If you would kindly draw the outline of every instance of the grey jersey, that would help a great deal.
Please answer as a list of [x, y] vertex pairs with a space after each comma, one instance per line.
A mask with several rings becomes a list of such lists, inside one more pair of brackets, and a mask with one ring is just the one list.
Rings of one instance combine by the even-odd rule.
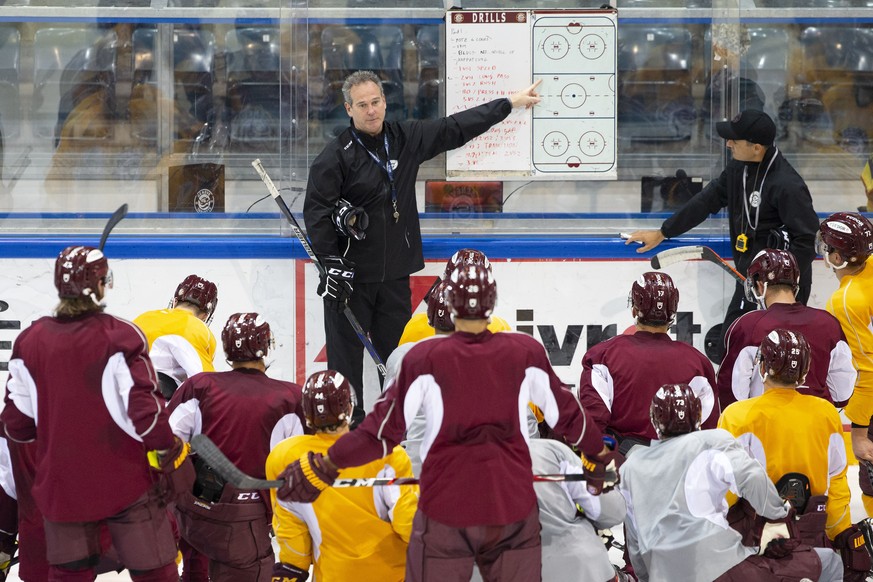
[[[407, 428], [406, 438], [401, 444], [406, 451], [412, 464], [413, 473], [416, 478], [420, 476], [422, 460], [420, 453], [420, 448], [426, 425], [424, 414], [419, 411]], [[401, 344], [392, 352], [386, 362], [387, 375], [385, 385], [391, 379], [395, 378], [399, 372], [403, 357], [415, 346], [419, 343], [444, 337], [443, 335], [434, 335], [418, 341]]]
[[725, 496], [729, 490], [746, 499], [759, 514], [769, 519], [783, 518], [787, 513], [777, 491], [764, 470], [726, 430], [713, 429], [652, 442], [652, 447], [634, 447], [621, 468], [620, 489], [627, 503], [625, 534], [632, 564], [640, 581], [671, 582], [680, 580], [711, 581], [756, 552], [757, 548], [742, 546], [740, 535], [729, 526], [726, 517], [728, 507]]
[[[541, 527], [542, 553], [542, 580], [546, 582], [557, 581], [605, 581], [613, 578], [615, 574], [604, 544], [595, 530], [611, 528], [622, 522], [625, 516], [625, 502], [619, 491], [614, 490], [596, 497], [588, 494], [585, 481], [554, 483], [538, 482], [535, 486]], [[529, 442], [533, 474], [583, 473], [581, 460], [569, 447], [555, 440], [532, 438]], [[482, 581], [481, 576], [475, 568], [471, 582]], [[584, 510], [585, 517], [580, 517], [577, 512], [576, 503]]]

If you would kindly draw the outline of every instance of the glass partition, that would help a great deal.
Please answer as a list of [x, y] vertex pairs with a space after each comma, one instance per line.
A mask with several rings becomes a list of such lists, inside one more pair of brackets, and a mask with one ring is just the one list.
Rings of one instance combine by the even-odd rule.
[[[207, 232], [217, 223], [192, 219], [194, 213], [225, 213], [224, 226], [241, 220], [239, 229], [271, 232], [277, 228], [262, 216], [277, 213], [250, 162], [259, 157], [296, 211], [300, 210], [310, 162], [348, 121], [339, 88], [346, 74], [360, 68], [374, 69], [384, 82], [389, 120], [434, 118], [445, 114], [445, 3], [434, 1], [337, 0], [315, 3], [298, 0], [94, 0], [70, 4], [51, 0], [6, 1], [0, 25], [0, 129], [2, 148], [0, 207], [6, 230], [32, 229], [34, 214], [58, 214], [69, 224], [90, 228], [88, 214], [109, 212], [124, 202], [158, 229], [190, 233]], [[778, 146], [810, 185], [817, 211], [853, 210], [867, 202], [858, 177], [873, 148], [873, 0], [645, 0], [619, 9], [617, 96], [618, 181], [502, 182], [502, 198], [445, 205], [426, 204], [427, 181], [445, 181], [445, 156], [438, 156], [420, 169], [418, 195], [426, 233], [553, 232], [559, 222], [569, 232], [611, 232], [615, 228], [654, 225], [719, 172], [727, 158], [724, 142], [715, 135], [714, 123], [749, 107], [763, 108], [778, 122]], [[585, 8], [581, 2], [511, 2], [517, 8]], [[465, 8], [506, 8], [508, 3], [481, 1]], [[12, 218], [25, 214], [30, 218], [17, 224]], [[258, 221], [243, 222], [256, 212]]]

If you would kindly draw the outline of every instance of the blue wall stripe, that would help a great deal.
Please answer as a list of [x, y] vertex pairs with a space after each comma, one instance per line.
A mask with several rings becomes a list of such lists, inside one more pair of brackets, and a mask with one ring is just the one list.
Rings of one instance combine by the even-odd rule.
[[[483, 237], [441, 236], [424, 238], [424, 256], [429, 259], [445, 259], [460, 248], [479, 248], [491, 258], [621, 260], [638, 260], [651, 258], [652, 253], [636, 254], [637, 245], [627, 245], [617, 237], [582, 236], [578, 237], [556, 237], [536, 236], [487, 238]], [[302, 259], [307, 258], [297, 238], [271, 237], [155, 237], [115, 235], [108, 239], [105, 249], [108, 258], [177, 259], [242, 259], [287, 258]], [[26, 237], [4, 236], [0, 238], [0, 258], [54, 258], [64, 247], [75, 244], [96, 245], [97, 237], [74, 236], [68, 237]], [[685, 236], [665, 243], [658, 247], [658, 251], [682, 245], [700, 244], [712, 247], [720, 256], [730, 257], [730, 250], [727, 239], [716, 237]]]

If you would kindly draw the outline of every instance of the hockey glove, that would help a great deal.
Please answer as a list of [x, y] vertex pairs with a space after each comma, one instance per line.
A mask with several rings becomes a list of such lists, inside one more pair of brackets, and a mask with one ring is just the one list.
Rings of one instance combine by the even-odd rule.
[[337, 256], [327, 256], [322, 259], [323, 272], [317, 290], [317, 294], [324, 299], [325, 306], [340, 313], [345, 307], [346, 303], [353, 291], [353, 282], [355, 271], [355, 264], [347, 259]]
[[619, 480], [618, 469], [624, 461], [623, 455], [615, 451], [609, 451], [594, 458], [582, 457], [583, 466], [588, 492], [593, 495], [597, 495], [610, 490], [618, 484]]
[[796, 538], [777, 538], [771, 540], [766, 547], [762, 556], [773, 559], [780, 559], [789, 556], [801, 543], [800, 539]]
[[336, 230], [339, 235], [357, 240], [363, 240], [366, 236], [365, 231], [368, 225], [369, 220], [366, 211], [362, 208], [354, 206], [344, 199], [340, 199], [337, 203], [332, 214], [332, 220]]
[[844, 581], [863, 581], [873, 565], [868, 547], [870, 543], [862, 529], [856, 524], [849, 527], [835, 537], [833, 541], [833, 547], [840, 553], [844, 566]]
[[289, 564], [281, 562], [276, 562], [273, 567], [271, 579], [271, 582], [305, 582], [309, 576], [309, 572], [301, 569]]
[[174, 437], [173, 445], [170, 449], [149, 451], [147, 455], [149, 465], [161, 474], [161, 496], [164, 502], [172, 502], [182, 493], [191, 493], [195, 479], [195, 470], [189, 457], [190, 445], [177, 437]]
[[277, 476], [286, 483], [277, 490], [277, 498], [283, 501], [306, 503], [312, 503], [317, 499], [323, 490], [332, 485], [338, 476], [338, 470], [325, 462], [323, 454], [310, 451], [299, 459], [289, 464], [283, 472]]

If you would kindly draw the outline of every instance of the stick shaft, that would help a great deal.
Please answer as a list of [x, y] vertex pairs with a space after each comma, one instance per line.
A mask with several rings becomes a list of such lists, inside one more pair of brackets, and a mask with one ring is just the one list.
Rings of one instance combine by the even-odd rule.
[[[192, 437], [191, 444], [197, 454], [214, 470], [231, 485], [239, 489], [265, 489], [278, 488], [284, 485], [284, 480], [267, 480], [248, 476], [232, 463], [209, 437], [203, 434], [197, 434]], [[339, 478], [331, 485], [336, 488], [391, 486], [396, 485], [414, 485], [419, 484], [419, 479], [402, 477], [400, 478]], [[586, 479], [585, 475], [580, 473], [570, 474], [548, 474], [531, 476], [534, 482], [543, 482], [582, 481]]]
[[110, 217], [105, 226], [99, 243], [98, 249], [102, 251], [110, 233], [119, 222], [127, 215], [128, 209], [128, 205], [125, 203], [120, 206]]
[[[317, 268], [320, 274], [324, 274], [324, 269], [314, 252], [296, 220], [270, 177], [258, 158], [252, 164], [281, 210], [304, 249]], [[378, 353], [364, 331], [357, 318], [348, 306], [344, 307], [343, 313], [383, 377], [387, 377], [387, 369]]]

